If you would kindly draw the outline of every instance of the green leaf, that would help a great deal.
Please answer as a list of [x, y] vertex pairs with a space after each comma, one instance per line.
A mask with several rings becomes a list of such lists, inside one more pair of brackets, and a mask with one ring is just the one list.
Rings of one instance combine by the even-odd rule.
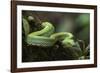
[[24, 17], [23, 20], [23, 26], [25, 34], [26, 35], [28, 35], [30, 31], [30, 27], [28, 22]]

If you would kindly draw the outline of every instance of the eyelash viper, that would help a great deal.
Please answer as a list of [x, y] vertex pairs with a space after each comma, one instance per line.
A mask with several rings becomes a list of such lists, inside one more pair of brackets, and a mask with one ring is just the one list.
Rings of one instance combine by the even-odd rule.
[[23, 18], [23, 21], [24, 29], [26, 33], [25, 34], [27, 35], [26, 40], [26, 42], [30, 45], [45, 46], [43, 47], [52, 46], [58, 41], [61, 41], [62, 45], [66, 47], [73, 47], [71, 46], [75, 45], [73, 38], [72, 40], [73, 36], [72, 34], [68, 32], [64, 32], [54, 33], [55, 28], [54, 27], [50, 22], [43, 22], [41, 25], [43, 29], [40, 30], [35, 32], [29, 33], [29, 24], [27, 20]]

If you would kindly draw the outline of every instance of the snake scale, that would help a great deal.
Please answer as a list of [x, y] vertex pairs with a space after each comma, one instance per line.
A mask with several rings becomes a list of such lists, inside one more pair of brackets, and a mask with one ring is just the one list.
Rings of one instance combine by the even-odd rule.
[[75, 43], [73, 39], [73, 35], [71, 33], [67, 32], [62, 32], [54, 33], [55, 28], [54, 27], [50, 22], [44, 22], [41, 24], [42, 28], [41, 30], [30, 33], [29, 32], [29, 24], [27, 20], [23, 18], [24, 32], [25, 30], [26, 38], [26, 42], [30, 45], [34, 45], [47, 47], [52, 46], [58, 41], [60, 41], [61, 42], [63, 46], [68, 47], [73, 47], [71, 46], [75, 45]]

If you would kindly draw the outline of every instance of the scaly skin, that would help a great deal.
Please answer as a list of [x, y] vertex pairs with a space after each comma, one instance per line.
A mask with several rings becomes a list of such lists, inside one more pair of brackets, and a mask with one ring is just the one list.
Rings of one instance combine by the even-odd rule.
[[[46, 47], [47, 46], [53, 46], [56, 42], [57, 40], [61, 41], [64, 46], [67, 47], [71, 47], [75, 44], [73, 38], [72, 40], [73, 35], [72, 34], [68, 32], [64, 32], [54, 33], [54, 27], [51, 23], [47, 22], [44, 22], [40, 25], [44, 28], [40, 30], [35, 32], [29, 33], [26, 38], [26, 42], [30, 45], [44, 46]], [[27, 23], [25, 19], [23, 19], [24, 24], [23, 22], [23, 24], [27, 25], [25, 24], [29, 25], [28, 22]], [[29, 32], [28, 30], [27, 34]]]

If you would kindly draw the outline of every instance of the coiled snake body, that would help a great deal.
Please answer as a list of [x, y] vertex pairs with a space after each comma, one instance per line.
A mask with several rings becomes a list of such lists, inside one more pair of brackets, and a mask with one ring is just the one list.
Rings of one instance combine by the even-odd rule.
[[[43, 29], [40, 30], [35, 32], [29, 33], [29, 29], [29, 24], [26, 19], [23, 18], [23, 25], [28, 26], [26, 28], [23, 29], [26, 31], [26, 36], [27, 34], [26, 38], [26, 42], [30, 45], [34, 45], [47, 47], [52, 46], [58, 41], [60, 41], [61, 42], [63, 46], [68, 47], [73, 47], [71, 46], [75, 45], [73, 38], [72, 40], [73, 36], [72, 34], [68, 32], [64, 32], [54, 33], [55, 28], [54, 27], [50, 22], [43, 22], [41, 25]], [[28, 30], [26, 29], [27, 28], [28, 28]]]

